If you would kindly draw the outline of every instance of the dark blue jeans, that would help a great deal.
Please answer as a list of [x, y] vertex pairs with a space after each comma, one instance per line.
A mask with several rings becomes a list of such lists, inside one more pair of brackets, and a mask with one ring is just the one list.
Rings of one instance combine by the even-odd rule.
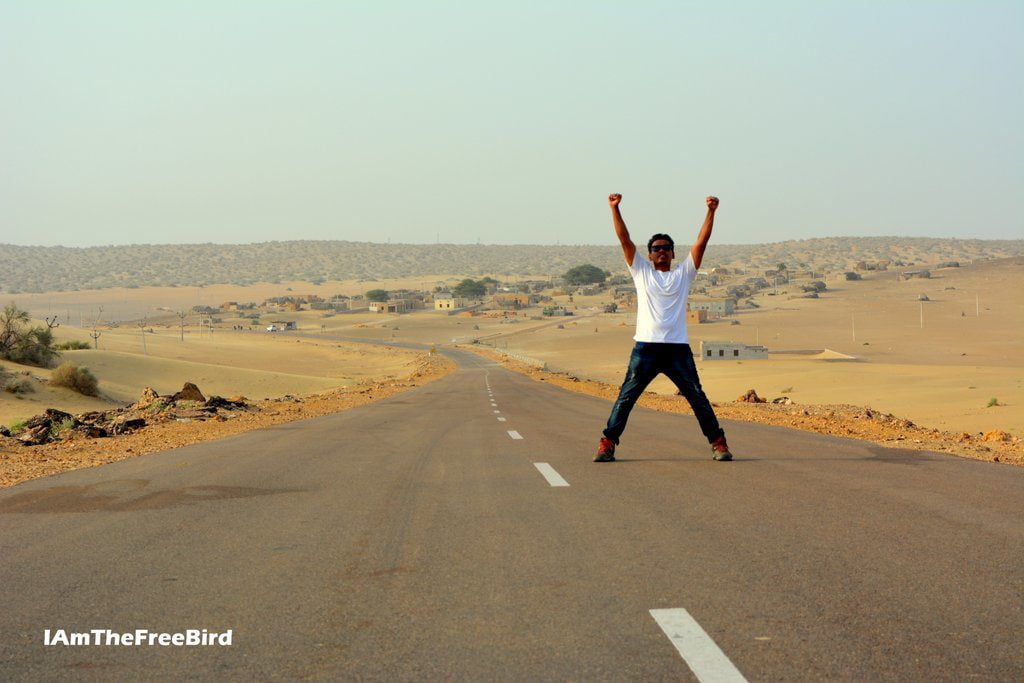
[[710, 402], [702, 389], [691, 350], [689, 344], [636, 342], [630, 357], [628, 369], [618, 397], [613, 407], [604, 435], [617, 444], [625, 428], [628, 417], [635, 403], [652, 380], [660, 373], [664, 373], [678, 388], [691, 407], [703, 433], [710, 443], [724, 435]]

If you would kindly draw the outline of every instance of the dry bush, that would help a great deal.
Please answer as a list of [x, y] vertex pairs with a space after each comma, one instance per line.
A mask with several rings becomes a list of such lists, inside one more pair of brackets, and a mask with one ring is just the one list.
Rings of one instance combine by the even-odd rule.
[[3, 388], [7, 393], [16, 394], [22, 394], [34, 392], [34, 389], [29, 379], [25, 378], [11, 377], [4, 381]]
[[87, 367], [74, 365], [70, 360], [58, 366], [52, 373], [50, 383], [53, 385], [66, 387], [87, 396], [96, 396], [98, 392], [98, 380]]

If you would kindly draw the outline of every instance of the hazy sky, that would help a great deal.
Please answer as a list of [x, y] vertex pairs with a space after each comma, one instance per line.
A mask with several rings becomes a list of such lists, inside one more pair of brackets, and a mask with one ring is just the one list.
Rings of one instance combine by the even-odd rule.
[[665, 229], [684, 241], [697, 233], [706, 193], [722, 197], [714, 241], [744, 243], [840, 235], [897, 235], [1012, 239], [1024, 237], [1024, 2], [1002, 2], [412, 2], [106, 1], [0, 0], [0, 243], [82, 246], [98, 244], [336, 239], [385, 242], [614, 243], [605, 197], [612, 191], [624, 193], [623, 214], [638, 240]]

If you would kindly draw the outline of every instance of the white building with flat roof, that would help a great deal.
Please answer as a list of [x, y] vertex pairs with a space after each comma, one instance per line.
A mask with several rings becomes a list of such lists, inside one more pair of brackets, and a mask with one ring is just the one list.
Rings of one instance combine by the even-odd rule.
[[745, 360], [768, 359], [768, 351], [765, 346], [757, 345], [747, 345], [730, 341], [700, 341], [700, 359], [705, 360]]

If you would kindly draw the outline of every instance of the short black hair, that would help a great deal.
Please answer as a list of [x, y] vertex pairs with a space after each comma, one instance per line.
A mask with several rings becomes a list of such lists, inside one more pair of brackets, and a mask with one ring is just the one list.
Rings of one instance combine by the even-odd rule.
[[669, 242], [670, 246], [674, 248], [674, 242], [670, 235], [659, 233], [652, 236], [648, 241], [647, 245], [649, 253], [654, 242], [660, 240], [665, 240]]

